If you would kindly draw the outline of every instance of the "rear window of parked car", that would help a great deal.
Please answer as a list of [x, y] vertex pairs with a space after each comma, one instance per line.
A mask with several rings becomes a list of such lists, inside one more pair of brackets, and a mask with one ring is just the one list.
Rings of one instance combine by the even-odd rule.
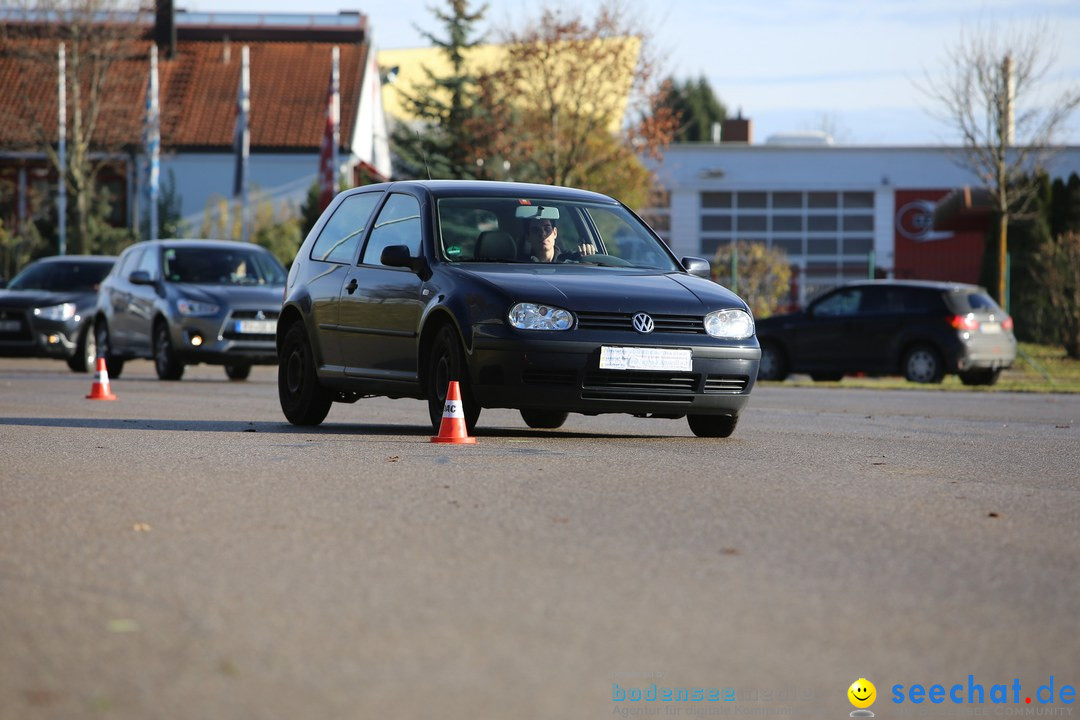
[[966, 314], [970, 312], [976, 312], [1003, 313], [1000, 307], [989, 295], [979, 292], [971, 292], [962, 291], [950, 293], [949, 301], [955, 311], [960, 314]]
[[312, 248], [310, 256], [313, 260], [348, 264], [354, 261], [359, 242], [365, 231], [372, 214], [382, 196], [381, 191], [350, 196], [344, 199], [324, 226]]

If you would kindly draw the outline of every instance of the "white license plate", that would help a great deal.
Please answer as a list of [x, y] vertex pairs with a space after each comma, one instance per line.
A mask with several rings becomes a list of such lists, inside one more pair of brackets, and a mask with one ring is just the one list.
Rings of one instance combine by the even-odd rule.
[[0, 332], [7, 332], [18, 331], [21, 327], [20, 321], [16, 320], [0, 320]]
[[273, 334], [276, 332], [276, 320], [237, 320], [235, 323], [235, 332], [239, 334], [262, 334], [260, 335]]
[[682, 371], [687, 372], [692, 370], [692, 349], [624, 347], [616, 347], [602, 346], [599, 365], [599, 369], [624, 370]]
[[982, 333], [987, 334], [1000, 334], [1002, 330], [1000, 323], [994, 322], [981, 323], [981, 329]]

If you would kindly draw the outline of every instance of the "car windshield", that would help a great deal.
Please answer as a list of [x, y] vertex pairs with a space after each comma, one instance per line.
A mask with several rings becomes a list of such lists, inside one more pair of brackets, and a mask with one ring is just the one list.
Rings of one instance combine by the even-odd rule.
[[[549, 224], [556, 230], [556, 257], [563, 261], [609, 267], [658, 269], [667, 273], [681, 269], [661, 240], [637, 218], [620, 205], [577, 202], [534, 197], [453, 197], [438, 200], [439, 252], [442, 259], [454, 263], [480, 262], [517, 263], [538, 262], [528, 235], [528, 227], [534, 220], [545, 227]], [[594, 248], [595, 252], [583, 254], [578, 251], [583, 246]]]
[[110, 270], [112, 264], [103, 262], [52, 261], [35, 263], [27, 267], [14, 278], [7, 288], [14, 290], [39, 290], [55, 292], [60, 291], [94, 291]]
[[285, 271], [273, 256], [254, 247], [248, 248], [166, 247], [163, 253], [163, 274], [167, 281], [183, 283], [227, 285], [283, 285], [286, 278]]

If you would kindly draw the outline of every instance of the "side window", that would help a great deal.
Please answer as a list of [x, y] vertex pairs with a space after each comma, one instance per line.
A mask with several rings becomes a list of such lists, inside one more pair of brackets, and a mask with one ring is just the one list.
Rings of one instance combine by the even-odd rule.
[[823, 299], [814, 306], [812, 313], [815, 317], [833, 317], [854, 315], [859, 308], [861, 296], [861, 289], [852, 288], [837, 292]]
[[155, 247], [151, 247], [144, 250], [138, 265], [135, 269], [147, 271], [151, 278], [157, 278], [161, 275], [158, 263], [158, 253]]
[[381, 255], [384, 248], [394, 245], [406, 245], [413, 256], [419, 255], [421, 242], [420, 206], [417, 199], [410, 195], [394, 193], [390, 196], [377, 218], [363, 253], [361, 264], [381, 265]]
[[382, 196], [381, 191], [351, 196], [342, 201], [322, 230], [312, 248], [310, 256], [312, 260], [351, 264], [354, 259], [359, 242], [367, 226], [373, 211]]

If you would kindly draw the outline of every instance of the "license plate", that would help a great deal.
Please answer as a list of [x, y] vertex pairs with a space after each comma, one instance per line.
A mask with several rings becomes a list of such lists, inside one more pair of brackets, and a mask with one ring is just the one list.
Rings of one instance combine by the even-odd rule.
[[1000, 334], [1002, 330], [1000, 323], [993, 322], [981, 323], [981, 329], [984, 334]]
[[600, 369], [623, 370], [692, 371], [692, 349], [624, 347], [616, 347], [602, 346], [599, 365]]
[[258, 334], [262, 335], [273, 334], [276, 332], [276, 320], [237, 320], [235, 323], [235, 332], [239, 334]]
[[21, 330], [21, 323], [17, 320], [0, 320], [0, 332], [11, 332]]

